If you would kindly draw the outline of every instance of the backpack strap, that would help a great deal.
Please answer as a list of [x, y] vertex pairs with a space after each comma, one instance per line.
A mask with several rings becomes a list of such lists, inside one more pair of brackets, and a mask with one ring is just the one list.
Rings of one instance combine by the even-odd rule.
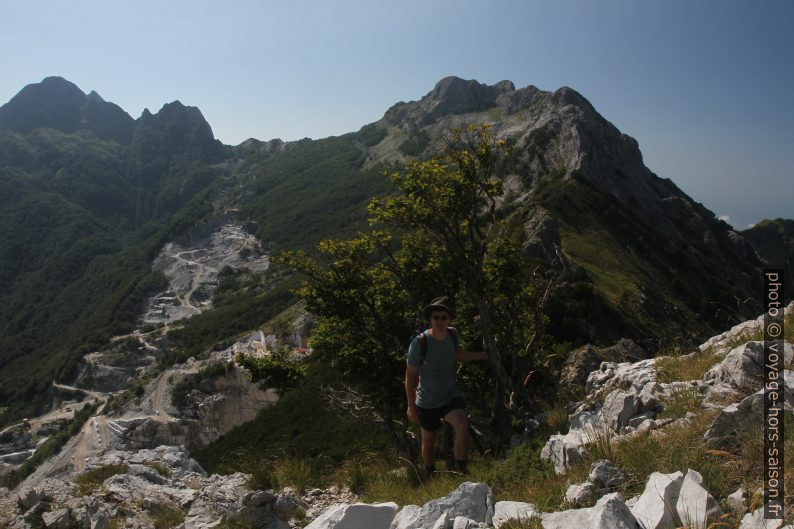
[[419, 341], [420, 351], [420, 362], [419, 367], [423, 366], [426, 360], [427, 352], [427, 331], [423, 331], [418, 337]]
[[456, 354], [459, 348], [459, 339], [457, 331], [457, 329], [453, 327], [448, 327], [448, 332], [452, 337], [454, 343]]
[[[421, 333], [418, 338], [419, 339], [420, 353], [420, 367], [425, 363], [427, 354], [427, 336], [428, 331], [426, 330]], [[455, 353], [457, 354], [459, 347], [459, 337], [457, 331], [454, 327], [448, 327], [448, 332], [452, 338], [454, 343]]]

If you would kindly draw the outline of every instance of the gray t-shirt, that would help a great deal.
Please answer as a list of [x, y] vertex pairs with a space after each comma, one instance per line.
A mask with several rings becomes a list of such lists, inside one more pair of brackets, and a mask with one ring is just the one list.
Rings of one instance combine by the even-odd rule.
[[419, 336], [415, 337], [408, 348], [407, 365], [419, 368], [419, 381], [417, 392], [416, 405], [423, 408], [437, 408], [445, 405], [455, 397], [459, 395], [455, 380], [455, 343], [449, 332], [445, 341], [439, 341], [426, 334], [427, 351], [424, 364], [420, 367], [420, 345]]

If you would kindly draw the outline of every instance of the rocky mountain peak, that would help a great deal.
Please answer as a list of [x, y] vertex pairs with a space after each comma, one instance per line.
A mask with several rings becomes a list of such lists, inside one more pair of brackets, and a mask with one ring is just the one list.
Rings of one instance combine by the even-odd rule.
[[449, 76], [440, 80], [431, 91], [417, 102], [403, 103], [397, 103], [386, 112], [385, 118], [399, 121], [405, 118], [413, 120], [420, 126], [429, 125], [445, 115], [454, 114], [462, 114], [481, 111], [496, 106], [498, 97], [503, 94], [515, 91], [515, 86], [511, 81], [505, 80], [491, 86], [474, 80], [467, 80], [454, 76]]
[[73, 83], [60, 77], [52, 76], [44, 79], [40, 82], [27, 85], [7, 103], [0, 108], [0, 129], [25, 134], [36, 128], [50, 128], [66, 132], [74, 132], [78, 130], [91, 130], [100, 138], [126, 143], [130, 141], [134, 124], [133, 119], [115, 104], [106, 102], [94, 90], [87, 95]]
[[214, 160], [222, 154], [222, 145], [214, 136], [211, 127], [198, 108], [184, 105], [178, 100], [165, 104], [155, 115], [145, 109], [137, 121], [131, 145], [134, 158], [142, 163], [159, 158], [168, 158], [175, 155], [183, 155], [206, 160]]
[[153, 117], [154, 121], [166, 126], [179, 130], [190, 133], [194, 141], [212, 141], [215, 139], [211, 127], [204, 117], [200, 110], [196, 107], [183, 105], [178, 99], [170, 103], [166, 103]]

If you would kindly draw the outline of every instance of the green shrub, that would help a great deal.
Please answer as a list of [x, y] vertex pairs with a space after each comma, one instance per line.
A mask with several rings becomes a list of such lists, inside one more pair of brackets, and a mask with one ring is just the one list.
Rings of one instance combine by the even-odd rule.
[[281, 489], [278, 478], [269, 466], [265, 466], [261, 464], [249, 468], [250, 477], [247, 481], [247, 485], [250, 490], [276, 490]]
[[170, 477], [172, 473], [171, 469], [161, 463], [157, 462], [146, 462], [145, 465], [151, 468], [157, 472], [162, 476], [166, 477]]
[[125, 463], [118, 465], [108, 465], [92, 469], [85, 472], [76, 477], [74, 481], [78, 489], [78, 496], [83, 496], [91, 494], [99, 488], [105, 480], [115, 475], [128, 473], [129, 468]]
[[420, 129], [411, 133], [408, 139], [407, 139], [399, 146], [399, 150], [404, 154], [410, 156], [418, 156], [422, 154], [428, 146], [430, 139], [427, 133], [422, 129]]
[[247, 519], [238, 515], [234, 515], [228, 514], [224, 515], [220, 522], [216, 527], [218, 529], [254, 529], [253, 524]]
[[290, 458], [276, 462], [274, 474], [276, 475], [280, 488], [284, 486], [289, 486], [295, 489], [299, 495], [303, 495], [313, 478], [319, 474], [313, 460], [306, 458]]
[[704, 396], [694, 387], [681, 388], [662, 398], [663, 410], [658, 416], [658, 418], [677, 418], [684, 417], [687, 412], [696, 412], [700, 410], [701, 403], [703, 402]]
[[158, 506], [154, 511], [152, 518], [154, 529], [171, 529], [176, 527], [183, 523], [186, 515], [186, 513], [180, 509], [169, 506]]
[[278, 389], [282, 394], [285, 390], [296, 387], [303, 377], [306, 369], [304, 364], [281, 359], [274, 355], [255, 358], [251, 356], [241, 354], [236, 357], [236, 362], [249, 371], [251, 381], [259, 383], [262, 387]]

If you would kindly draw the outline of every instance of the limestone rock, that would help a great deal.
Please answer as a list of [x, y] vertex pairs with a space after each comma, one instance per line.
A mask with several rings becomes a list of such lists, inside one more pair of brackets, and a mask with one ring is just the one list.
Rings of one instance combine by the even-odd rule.
[[631, 509], [632, 515], [647, 529], [665, 529], [675, 523], [674, 517], [675, 509], [682, 483], [684, 478], [682, 473], [679, 471], [671, 474], [664, 474], [657, 472], [653, 472], [647, 481], [645, 489], [636, 503]]
[[[749, 341], [744, 344], [732, 349], [720, 363], [714, 366], [704, 374], [703, 379], [724, 382], [742, 391], [756, 391], [763, 384], [764, 366], [764, 343], [760, 341]], [[794, 345], [784, 342], [784, 362], [787, 367], [794, 356]]]
[[750, 513], [748, 513], [742, 518], [739, 529], [794, 529], [794, 525], [784, 525], [784, 520], [772, 519], [764, 519], [764, 508], [762, 507]]
[[630, 510], [625, 504], [619, 492], [615, 492], [604, 496], [598, 500], [595, 506], [588, 508], [573, 509], [559, 512], [541, 514], [541, 519], [544, 529], [564, 529], [577, 528], [600, 529], [640, 529], [640, 526]]
[[42, 513], [42, 520], [45, 526], [49, 529], [69, 529], [70, 521], [69, 509], [63, 508], [50, 512]]
[[[561, 247], [559, 228], [559, 224], [549, 211], [539, 206], [533, 212], [525, 224], [526, 241], [523, 245], [527, 254], [549, 264], [554, 267], [559, 267], [561, 263], [556, 249]], [[563, 367], [563, 379], [565, 383], [569, 383], [566, 378], [573, 376], [576, 383], [583, 385], [590, 370], [597, 368], [597, 363], [588, 369], [593, 361], [589, 361], [586, 365], [578, 365], [567, 370]]]
[[495, 504], [494, 509], [494, 513], [492, 522], [495, 528], [498, 529], [509, 520], [514, 520], [525, 521], [540, 514], [535, 507], [535, 506], [529, 503], [512, 501], [500, 501]]
[[457, 516], [467, 517], [477, 522], [491, 523], [494, 511], [494, 503], [490, 487], [484, 483], [464, 482], [454, 491], [442, 498], [429, 501], [417, 511], [415, 506], [407, 506], [396, 515], [391, 525], [391, 529], [424, 529], [431, 528], [445, 512], [450, 522]]
[[451, 529], [454, 520], [445, 510], [432, 525], [431, 529]]
[[638, 360], [645, 357], [645, 351], [631, 339], [623, 338], [617, 342], [614, 346], [605, 348], [597, 348], [589, 344], [583, 346], [569, 353], [568, 357], [563, 366], [561, 376], [561, 382], [566, 385], [576, 385], [585, 386], [590, 373], [598, 369], [602, 362], [625, 362], [631, 359]]
[[615, 432], [620, 432], [622, 428], [628, 424], [629, 419], [635, 415], [638, 410], [640, 401], [636, 393], [619, 390], [614, 390], [606, 397], [601, 411], [604, 422]]
[[588, 441], [584, 431], [578, 430], [574, 430], [564, 435], [560, 434], [556, 434], [551, 436], [541, 451], [541, 459], [553, 463], [556, 474], [563, 474], [571, 466], [584, 460], [588, 450], [583, 446]]
[[410, 527], [419, 527], [417, 524], [419, 521], [422, 511], [422, 507], [415, 505], [406, 505], [398, 512], [396, 514], [390, 525], [390, 529], [406, 529]]
[[692, 527], [705, 527], [715, 521], [722, 513], [716, 501], [706, 489], [702, 476], [696, 471], [690, 468], [684, 477], [676, 504], [676, 510], [682, 523], [687, 524]]
[[340, 504], [330, 508], [308, 525], [305, 529], [388, 529], [395, 516], [398, 507], [394, 502], [370, 505], [361, 503], [350, 505]]
[[478, 529], [486, 526], [483, 524], [462, 516], [459, 516], [454, 519], [451, 529]]
[[102, 511], [91, 517], [90, 529], [109, 529], [110, 525], [110, 520], [108, 514], [104, 511]]
[[747, 504], [746, 493], [744, 489], [740, 487], [740, 488], [726, 498], [727, 502], [732, 511], [740, 513], [743, 512], [747, 509]]
[[663, 391], [663, 387], [658, 382], [652, 381], [644, 385], [639, 394], [639, 397], [642, 409], [657, 411], [661, 409], [660, 399], [660, 395]]
[[278, 494], [273, 505], [273, 511], [275, 515], [284, 520], [288, 520], [294, 516], [299, 506], [298, 498], [290, 491], [283, 491]]
[[587, 393], [593, 393], [597, 390], [621, 389], [630, 388], [639, 393], [647, 383], [656, 381], [656, 359], [652, 358], [632, 363], [628, 362], [617, 363], [613, 362], [602, 362], [598, 370], [589, 374], [586, 384]]
[[598, 488], [605, 488], [609, 489], [617, 487], [626, 481], [628, 477], [622, 469], [607, 459], [603, 459], [595, 462], [591, 465], [591, 469], [587, 481], [591, 483]]
[[594, 495], [595, 489], [594, 485], [588, 481], [582, 482], [584, 483], [570, 485], [567, 490], [565, 496], [566, 502], [572, 505], [580, 505], [586, 502]]
[[[714, 420], [704, 435], [704, 441], [710, 446], [717, 448], [729, 447], [735, 444], [737, 433], [762, 423], [764, 409], [764, 389], [762, 388], [745, 398], [739, 403], [734, 403], [726, 406]], [[794, 371], [784, 371], [785, 392], [784, 412], [788, 414], [794, 413]]]

